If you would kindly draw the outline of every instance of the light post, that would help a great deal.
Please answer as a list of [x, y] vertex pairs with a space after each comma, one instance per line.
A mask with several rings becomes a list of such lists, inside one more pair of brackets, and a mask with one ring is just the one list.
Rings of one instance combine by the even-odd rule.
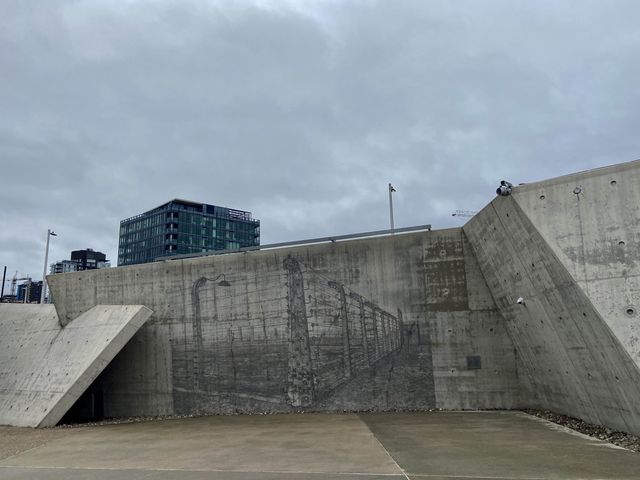
[[45, 303], [46, 287], [47, 288], [46, 280], [47, 266], [48, 258], [49, 244], [50, 236], [56, 236], [58, 235], [49, 229], [48, 228], [47, 235], [44, 263], [43, 276], [41, 292], [40, 304]]
[[391, 183], [388, 184], [389, 194], [389, 199], [390, 221], [390, 230], [393, 235], [394, 225], [393, 208], [392, 193], [396, 191], [396, 190], [392, 185]]

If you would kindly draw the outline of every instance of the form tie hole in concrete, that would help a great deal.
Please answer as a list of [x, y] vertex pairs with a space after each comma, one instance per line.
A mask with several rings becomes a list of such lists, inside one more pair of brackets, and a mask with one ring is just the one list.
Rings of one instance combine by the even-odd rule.
[[581, 194], [582, 192], [582, 187], [580, 186], [576, 186], [573, 191], [574, 194], [577, 195]]
[[540, 200], [545, 200], [546, 196], [545, 198], [545, 195], [540, 195]]
[[624, 246], [625, 244], [625, 242], [623, 241], [619, 241], [618, 245], [620, 246]]
[[625, 312], [627, 315], [627, 316], [631, 317], [635, 315], [635, 309], [632, 307], [630, 306], [626, 308]]
[[617, 185], [617, 181], [615, 180], [613, 180], [610, 182], [611, 186], [615, 186]]

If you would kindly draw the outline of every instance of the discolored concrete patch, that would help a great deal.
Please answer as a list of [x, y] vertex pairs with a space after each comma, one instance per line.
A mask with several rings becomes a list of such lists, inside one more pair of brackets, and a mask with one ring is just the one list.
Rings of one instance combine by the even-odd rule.
[[637, 479], [640, 471], [640, 455], [519, 412], [435, 412], [429, 413], [400, 413], [391, 415], [365, 414], [360, 415], [372, 431], [410, 478], [471, 478], [477, 480], [482, 478], [527, 480], [560, 478], [567, 479]]
[[50, 442], [38, 448], [0, 462], [0, 466], [47, 467], [83, 469], [125, 469], [246, 472], [351, 473], [392, 474], [401, 472], [363, 422], [355, 415], [323, 414], [290, 415], [220, 416], [180, 419], [143, 423], [112, 425], [80, 429], [65, 437], [64, 442]]

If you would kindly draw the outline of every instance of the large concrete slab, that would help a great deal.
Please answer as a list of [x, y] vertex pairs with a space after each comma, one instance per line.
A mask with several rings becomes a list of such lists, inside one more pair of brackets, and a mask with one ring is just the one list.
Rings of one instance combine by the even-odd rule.
[[151, 310], [143, 306], [118, 306], [100, 305], [89, 310], [62, 328], [53, 305], [0, 304], [0, 424], [21, 426], [38, 427], [55, 425], [79, 397], [151, 315]]
[[[548, 480], [635, 479], [640, 468], [640, 455], [518, 412], [433, 412], [394, 414], [304, 414], [204, 417], [129, 424], [50, 430], [51, 436], [38, 446], [2, 459], [3, 439], [9, 429], [0, 427], [0, 478], [58, 479], [143, 479], [232, 480], [299, 479], [303, 480], [452, 479]], [[12, 438], [31, 435], [40, 431], [11, 429]]]

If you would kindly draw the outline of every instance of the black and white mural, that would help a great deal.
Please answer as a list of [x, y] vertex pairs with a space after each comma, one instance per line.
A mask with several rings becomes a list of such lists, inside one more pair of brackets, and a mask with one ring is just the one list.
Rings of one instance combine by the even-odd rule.
[[178, 411], [218, 413], [261, 411], [427, 409], [435, 405], [430, 343], [416, 322], [409, 322], [403, 318], [402, 306], [382, 308], [374, 299], [367, 298], [343, 284], [315, 271], [293, 256], [286, 256], [279, 270], [258, 273], [218, 272], [197, 278], [190, 287], [192, 322], [184, 321], [184, 335], [174, 335], [172, 347], [174, 408]]

